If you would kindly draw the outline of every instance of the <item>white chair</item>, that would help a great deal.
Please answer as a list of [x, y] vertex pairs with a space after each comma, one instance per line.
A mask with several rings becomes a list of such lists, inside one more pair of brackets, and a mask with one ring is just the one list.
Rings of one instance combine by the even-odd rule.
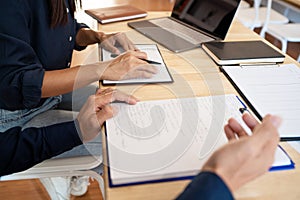
[[[286, 53], [287, 49], [288, 42], [300, 42], [300, 24], [298, 23], [290, 23], [282, 25], [270, 24], [266, 24], [265, 30], [267, 33], [281, 41], [282, 47], [281, 49], [283, 53]], [[298, 62], [300, 62], [300, 54], [298, 57]]]
[[[277, 24], [272, 23], [270, 16], [267, 16], [266, 21], [262, 29], [261, 36], [264, 37], [266, 32], [277, 39], [281, 41], [282, 46], [281, 47], [282, 52], [285, 53], [287, 52], [287, 48], [288, 42], [300, 42], [300, 24], [298, 23]], [[270, 8], [271, 8], [271, 1], [269, 0], [268, 3], [267, 7]], [[299, 63], [300, 61], [300, 54], [297, 59]]]
[[94, 170], [90, 170], [98, 166], [102, 163], [102, 156], [79, 156], [81, 157], [63, 158], [59, 158], [46, 160], [39, 164], [25, 171], [5, 176], [0, 177], [0, 181], [16, 180], [25, 179], [44, 178], [55, 177], [78, 176], [88, 176], [96, 180], [99, 184], [100, 189], [102, 193], [103, 197], [105, 197], [104, 192], [104, 183], [103, 179], [100, 174], [96, 173]]
[[[254, 0], [254, 7], [249, 8], [239, 9], [236, 16], [240, 22], [250, 29], [254, 30], [254, 28], [263, 27], [268, 17], [269, 19], [269, 23], [272, 24], [284, 24], [289, 22], [288, 18], [276, 11], [271, 8], [272, 0], [268, 0], [267, 5], [267, 7], [260, 7], [261, 5], [261, 0]], [[264, 30], [262, 30], [260, 35], [264, 35]]]
[[239, 5], [238, 9], [241, 9], [250, 8], [250, 4], [247, 2], [243, 0], [241, 0]]

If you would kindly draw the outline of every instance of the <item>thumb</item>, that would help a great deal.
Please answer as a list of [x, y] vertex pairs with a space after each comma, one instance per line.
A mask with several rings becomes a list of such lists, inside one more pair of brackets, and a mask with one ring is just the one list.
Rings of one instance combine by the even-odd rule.
[[112, 106], [108, 105], [104, 106], [103, 106], [101, 110], [96, 113], [97, 119], [98, 121], [101, 125], [102, 126], [105, 121], [113, 117], [113, 113], [114, 113]]
[[121, 53], [119, 49], [115, 47], [112, 43], [108, 42], [105, 42], [103, 45], [105, 49], [115, 54], [120, 54]]

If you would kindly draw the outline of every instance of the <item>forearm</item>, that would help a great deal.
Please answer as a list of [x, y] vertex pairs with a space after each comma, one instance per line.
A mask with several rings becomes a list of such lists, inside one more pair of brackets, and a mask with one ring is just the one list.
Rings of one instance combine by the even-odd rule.
[[76, 127], [74, 122], [65, 122], [67, 123], [56, 124], [51, 126], [40, 128], [29, 128], [21, 131], [21, 127], [17, 127], [10, 129], [6, 132], [0, 133], [0, 151], [2, 152], [0, 158], [0, 176], [6, 175], [17, 172], [25, 170], [46, 159], [48, 159], [61, 153], [71, 149], [76, 146], [82, 144], [80, 137], [77, 132]]
[[96, 81], [100, 80], [102, 74], [106, 65], [105, 63], [97, 63], [93, 64], [73, 67], [61, 70], [47, 71], [45, 73], [42, 86], [42, 98], [64, 94], [85, 86]]
[[199, 199], [215, 200], [219, 199], [228, 200], [233, 200], [233, 197], [230, 190], [229, 189], [220, 177], [215, 174], [211, 172], [201, 172], [201, 173], [197, 175], [181, 194], [177, 197], [177, 200]]
[[90, 29], [86, 28], [82, 28], [77, 32], [76, 39], [76, 44], [80, 46], [86, 46], [97, 43], [102, 41], [102, 38], [106, 35], [103, 33], [94, 31]]

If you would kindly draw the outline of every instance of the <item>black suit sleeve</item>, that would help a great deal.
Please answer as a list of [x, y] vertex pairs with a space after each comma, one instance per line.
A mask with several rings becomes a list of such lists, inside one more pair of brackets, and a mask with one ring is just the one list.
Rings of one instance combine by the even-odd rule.
[[7, 130], [6, 132], [0, 133], [0, 176], [6, 175], [17, 172], [25, 170], [45, 160], [71, 149], [76, 146], [82, 144], [80, 137], [77, 132], [76, 127], [73, 121], [40, 128], [30, 128], [23, 130], [19, 127], [17, 127]]
[[197, 175], [181, 194], [177, 197], [177, 200], [203, 199], [204, 200], [233, 200], [233, 197], [229, 189], [220, 177], [213, 173], [209, 172], [202, 172]]

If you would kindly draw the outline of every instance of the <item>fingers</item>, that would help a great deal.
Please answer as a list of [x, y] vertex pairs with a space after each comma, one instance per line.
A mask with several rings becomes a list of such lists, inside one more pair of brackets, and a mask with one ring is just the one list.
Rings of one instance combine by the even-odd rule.
[[[241, 125], [234, 119], [230, 119], [228, 122], [228, 123], [224, 128], [225, 133], [228, 140], [236, 139], [239, 137], [245, 136], [249, 135], [247, 133]], [[254, 129], [259, 123], [253, 116], [248, 113], [245, 113], [242, 117], [246, 125], [253, 131]]]
[[124, 33], [116, 33], [118, 34], [114, 34], [116, 35], [114, 36], [117, 42], [122, 46], [125, 51], [131, 50], [134, 51], [138, 49], [135, 46], [127, 37]]
[[132, 105], [136, 104], [139, 100], [135, 97], [131, 95], [125, 94], [125, 93], [118, 90], [114, 90], [110, 88], [108, 88], [108, 89], [100, 91], [98, 89], [97, 93], [94, 98], [95, 104], [95, 110], [98, 111], [103, 109], [103, 107], [112, 102], [117, 101], [125, 102]]
[[126, 79], [141, 78], [152, 78], [158, 71], [156, 67], [152, 65], [146, 64], [148, 65], [144, 65], [136, 66], [127, 73], [122, 79]]
[[100, 125], [101, 124], [102, 124], [107, 120], [113, 117], [114, 115], [114, 110], [112, 106], [108, 105], [105, 106], [104, 105], [100, 111], [96, 113], [97, 119]]
[[95, 94], [96, 94], [96, 95], [109, 92], [109, 91], [113, 91], [113, 89], [112, 88], [108, 88], [104, 90], [99, 88], [99, 90], [98, 88]]
[[105, 48], [103, 49], [105, 49], [111, 52], [116, 54], [120, 54], [120, 50], [113, 45], [115, 44], [111, 42], [108, 40], [104, 40], [106, 41], [102, 42], [101, 46]]
[[268, 149], [272, 152], [274, 152], [279, 142], [279, 138], [278, 129], [282, 120], [278, 116], [267, 115], [263, 120], [262, 124], [257, 125], [253, 132], [252, 140], [253, 144], [257, 147], [259, 152], [266, 151], [266, 149]]
[[125, 102], [131, 105], [132, 105], [136, 104], [139, 100], [135, 97], [131, 95], [126, 94], [118, 90], [114, 90], [113, 92], [108, 95], [109, 96], [111, 97], [111, 102], [116, 101], [120, 101]]
[[109, 34], [104, 36], [106, 37], [102, 37], [103, 39], [101, 45], [103, 47], [107, 50], [113, 53], [120, 54], [120, 50], [114, 45], [118, 44], [126, 51], [130, 50], [135, 51], [137, 51], [138, 50], [135, 45], [131, 42], [124, 33], [117, 33], [115, 34]]
[[140, 59], [147, 59], [147, 54], [145, 52], [139, 51], [131, 51], [127, 52], [134, 56]]
[[232, 118], [230, 119], [229, 119], [228, 123], [224, 128], [225, 133], [228, 139], [228, 140], [237, 139], [237, 137], [241, 137], [246, 136], [248, 135], [246, 131], [244, 129], [239, 123], [238, 121]]
[[144, 52], [138, 51], [131, 52], [133, 51], [127, 53], [133, 56], [139, 60], [131, 61], [129, 62], [134, 63], [138, 64], [134, 66], [133, 66], [126, 76], [123, 78], [150, 78], [159, 71], [157, 69], [155, 66], [149, 64], [141, 59], [147, 59], [147, 54]]
[[147, 58], [147, 54], [143, 52], [137, 51], [139, 52], [133, 51], [129, 51], [115, 58], [104, 73], [105, 75], [102, 77], [107, 77], [108, 80], [122, 80], [136, 78], [151, 78], [155, 74], [159, 71], [158, 70], [156, 66], [148, 64], [146, 61], [142, 60]]
[[232, 140], [236, 139], [236, 134], [235, 133], [228, 124], [226, 125], [225, 125], [224, 129], [226, 136], [228, 140]]
[[132, 105], [137, 103], [139, 100], [133, 96], [132, 95], [128, 95], [118, 90], [114, 90], [110, 88], [103, 90], [99, 89], [96, 94], [90, 97], [95, 101], [94, 105], [97, 117], [99, 124], [103, 124], [105, 120], [112, 118], [116, 112], [116, 109], [112, 107], [112, 106], [108, 104], [115, 101], [120, 101], [125, 102]]
[[272, 123], [275, 128], [279, 128], [282, 122], [282, 119], [280, 117], [273, 115], [267, 114], [269, 115], [266, 115], [263, 119], [263, 123], [266, 121], [270, 121]]
[[260, 123], [253, 117], [255, 116], [248, 114], [250, 113], [245, 113], [242, 117], [244, 122], [245, 122], [247, 126], [251, 129], [252, 132], [254, 128], [254, 127]]

